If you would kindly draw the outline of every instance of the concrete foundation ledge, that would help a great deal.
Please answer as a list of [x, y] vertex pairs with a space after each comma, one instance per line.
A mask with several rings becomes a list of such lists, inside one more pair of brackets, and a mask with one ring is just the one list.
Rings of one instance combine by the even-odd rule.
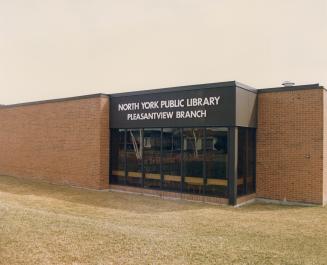
[[319, 204], [307, 203], [301, 202], [297, 202], [282, 200], [277, 200], [261, 198], [256, 198], [255, 201], [258, 202], [270, 204], [274, 204], [290, 206], [304, 206], [308, 207], [319, 206], [323, 206]]
[[256, 195], [257, 194], [254, 193], [250, 194], [238, 197], [237, 200], [237, 204], [233, 207], [239, 207], [249, 204], [254, 203], [256, 200]]
[[211, 204], [222, 205], [228, 205], [228, 199], [226, 198], [213, 197], [183, 193], [174, 192], [158, 190], [154, 190], [135, 187], [126, 186], [120, 185], [110, 185], [109, 190], [113, 191], [130, 193], [148, 196], [152, 196], [159, 197], [165, 199], [170, 199], [181, 200], [198, 202], [202, 202]]

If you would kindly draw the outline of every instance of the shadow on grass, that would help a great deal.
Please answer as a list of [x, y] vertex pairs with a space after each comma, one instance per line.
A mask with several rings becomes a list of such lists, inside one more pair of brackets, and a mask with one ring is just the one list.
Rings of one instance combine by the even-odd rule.
[[8, 176], [0, 176], [0, 192], [5, 192], [18, 195], [32, 195], [40, 197], [45, 197], [64, 201], [92, 206], [131, 212], [144, 213], [174, 212], [179, 211], [184, 211], [200, 209], [216, 209], [220, 211], [229, 211], [253, 213], [272, 211], [286, 211], [304, 209], [311, 209], [317, 207], [279, 205], [275, 204], [257, 203], [249, 204], [238, 208], [234, 208], [229, 206], [224, 206], [208, 204], [200, 202], [192, 202], [183, 200], [163, 199], [158, 197], [124, 193], [112, 191], [104, 191], [92, 190], [69, 186], [52, 184], [35, 180], [24, 179]]
[[0, 191], [17, 195], [32, 195], [40, 197], [45, 197], [64, 201], [92, 206], [114, 209], [133, 212], [144, 213], [169, 212], [211, 208], [216, 208], [228, 210], [233, 208], [216, 205], [212, 205], [199, 202], [191, 202], [183, 200], [162, 199], [158, 197], [124, 193], [112, 191], [102, 191], [92, 190], [69, 186], [52, 184], [35, 180], [30, 180], [7, 176], [0, 176]]

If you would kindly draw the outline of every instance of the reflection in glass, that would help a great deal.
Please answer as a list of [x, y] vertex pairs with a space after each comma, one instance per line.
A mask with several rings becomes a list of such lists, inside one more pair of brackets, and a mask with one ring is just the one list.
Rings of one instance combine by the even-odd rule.
[[162, 171], [164, 179], [163, 185], [165, 189], [175, 191], [181, 191], [181, 129], [177, 128], [163, 128], [162, 143]]
[[183, 167], [184, 179], [185, 183], [184, 186], [184, 190], [187, 192], [201, 194], [203, 193], [203, 184], [204, 186], [203, 177], [204, 150], [204, 128], [183, 128]]
[[[134, 129], [113, 129], [111, 139], [111, 170], [110, 183], [121, 184], [158, 189], [161, 188], [172, 191], [227, 197], [227, 191], [228, 177], [227, 173], [228, 157], [228, 128], [211, 127], [209, 128], [156, 128]], [[255, 129], [239, 128], [238, 143], [238, 194], [247, 194], [255, 191]]]
[[125, 155], [124, 146], [125, 130], [123, 129], [113, 129], [111, 132], [111, 147], [112, 151], [111, 160], [112, 173], [110, 177], [110, 183], [115, 184], [124, 184], [125, 182]]
[[161, 128], [155, 128], [151, 129], [144, 129], [144, 147], [143, 151], [144, 157], [144, 177], [145, 175], [144, 183], [144, 187], [153, 188], [160, 188], [160, 162], [161, 140]]
[[142, 143], [143, 137], [143, 130], [141, 129], [128, 129], [127, 132], [126, 150], [127, 162], [127, 183], [128, 185], [137, 186], [142, 186], [142, 168], [143, 146], [143, 141]]
[[243, 195], [255, 192], [255, 129], [247, 128], [239, 128], [238, 131], [238, 195]]
[[227, 161], [228, 155], [227, 146], [227, 138], [228, 128], [206, 128], [206, 149], [205, 160], [207, 184], [206, 189], [206, 195], [217, 195], [227, 197]]

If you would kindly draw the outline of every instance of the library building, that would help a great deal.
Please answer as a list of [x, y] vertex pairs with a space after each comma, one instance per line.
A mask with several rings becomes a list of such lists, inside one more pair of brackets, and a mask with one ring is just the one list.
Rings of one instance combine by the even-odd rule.
[[195, 85], [112, 94], [99, 94], [0, 106], [0, 174], [17, 177], [94, 189], [127, 192], [169, 198], [220, 204], [239, 205], [255, 201], [290, 204], [323, 205], [327, 203], [327, 96], [325, 88], [318, 84], [298, 85], [287, 83], [280, 87], [256, 89], [235, 81]]

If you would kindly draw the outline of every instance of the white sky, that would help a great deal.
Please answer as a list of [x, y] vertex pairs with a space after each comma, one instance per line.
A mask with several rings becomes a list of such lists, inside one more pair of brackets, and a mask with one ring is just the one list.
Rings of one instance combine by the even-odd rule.
[[258, 88], [279, 86], [284, 80], [291, 80], [297, 84], [318, 83], [327, 86], [327, 0], [116, 0], [0, 0], [0, 104], [5, 104], [97, 93], [111, 93], [183, 85], [236, 80]]

